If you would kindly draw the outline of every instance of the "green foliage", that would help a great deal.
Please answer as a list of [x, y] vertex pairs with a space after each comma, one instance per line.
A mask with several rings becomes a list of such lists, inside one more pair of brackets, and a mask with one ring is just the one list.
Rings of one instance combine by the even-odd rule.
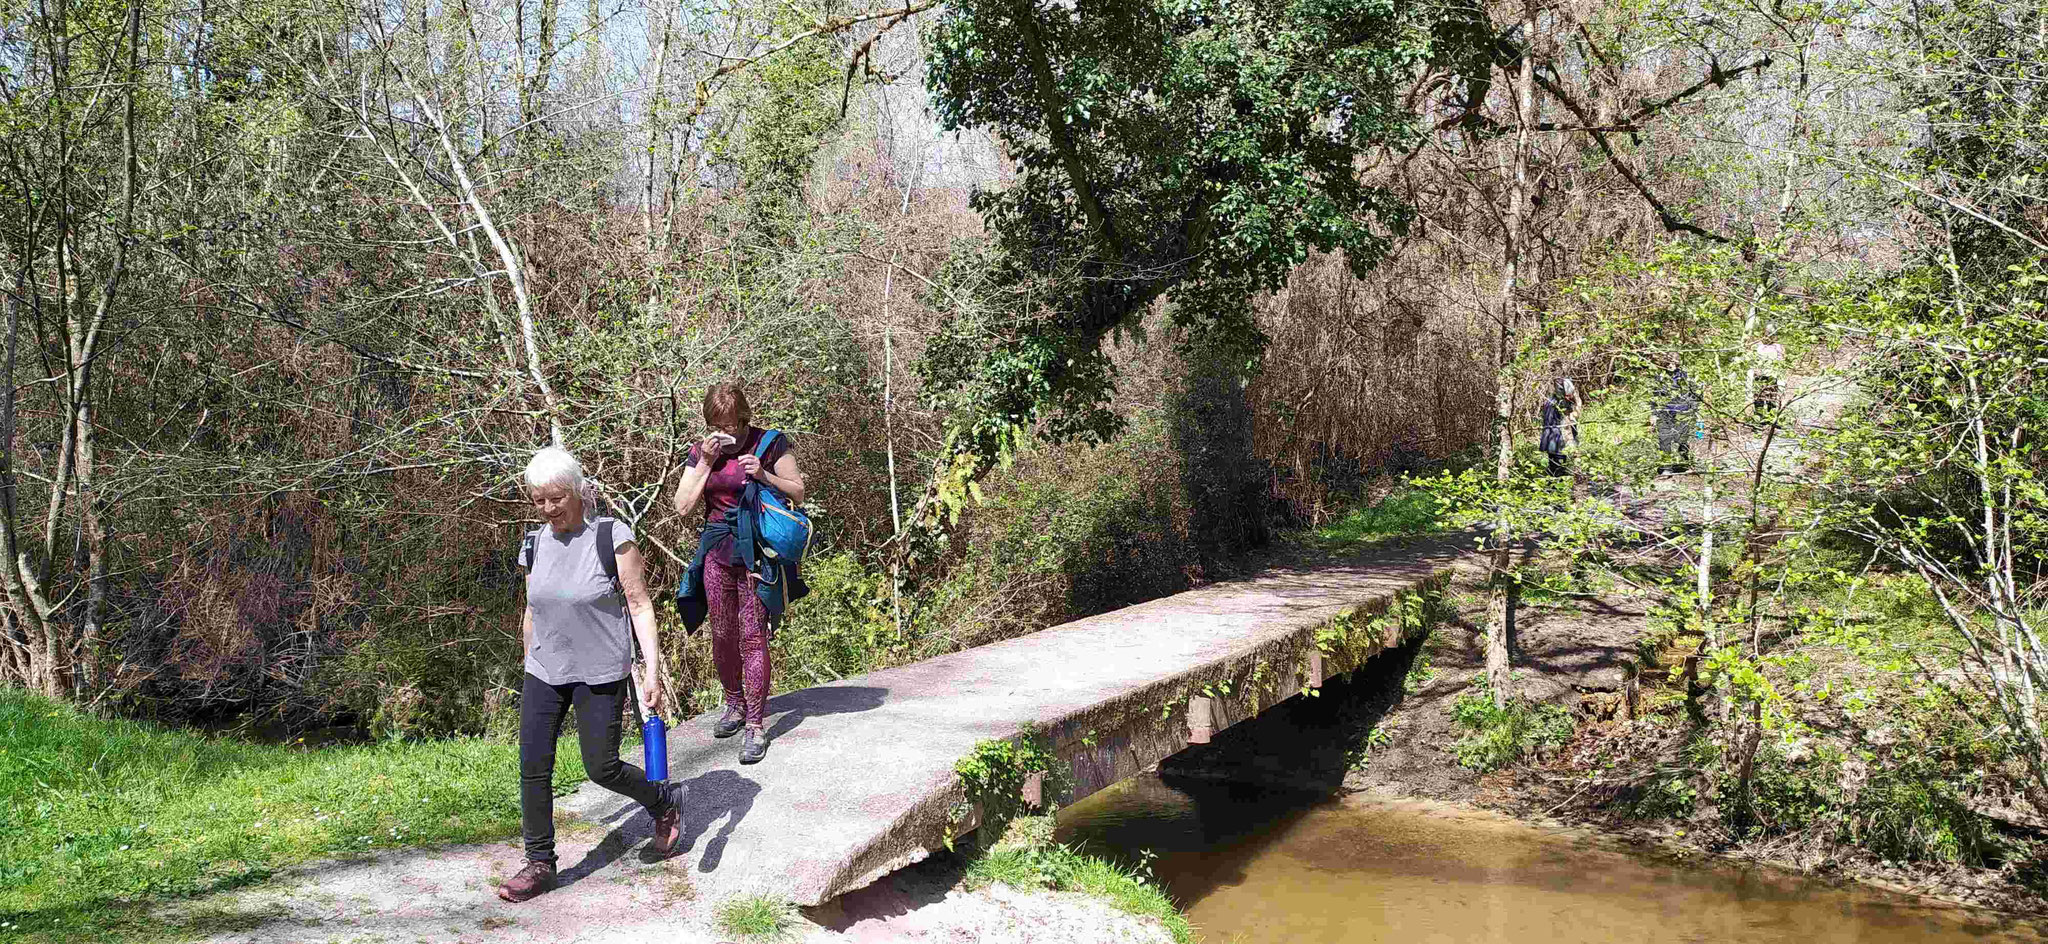
[[[708, 150], [713, 166], [734, 173], [745, 194], [735, 207], [739, 224], [762, 234], [773, 243], [795, 239], [807, 213], [804, 199], [817, 156], [841, 124], [837, 104], [839, 70], [828, 54], [829, 41], [818, 37], [743, 72], [730, 100], [743, 118], [711, 141]], [[783, 14], [790, 22], [779, 24], [795, 32], [811, 25], [796, 23], [794, 14]]]
[[1357, 743], [1346, 751], [1347, 760], [1346, 769], [1363, 771], [1368, 768], [1375, 751], [1392, 743], [1393, 737], [1398, 726], [1393, 724], [1381, 723], [1374, 725]]
[[1624, 804], [1630, 815], [1646, 820], [1667, 819], [1682, 819], [1690, 815], [1696, 807], [1699, 796], [1689, 771], [1673, 774], [1669, 773], [1654, 775], [1638, 790], [1628, 796]]
[[1417, 651], [1416, 655], [1403, 679], [1404, 692], [1411, 695], [1415, 694], [1428, 685], [1438, 675], [1433, 663], [1430, 646], [1431, 637], [1425, 636]]
[[792, 940], [800, 919], [794, 906], [783, 900], [761, 897], [745, 897], [727, 900], [719, 904], [716, 911], [716, 925], [720, 932], [744, 940], [764, 944]]
[[[157, 918], [131, 907], [134, 901], [155, 901], [247, 885], [296, 863], [400, 847], [492, 840], [518, 832], [519, 807], [508, 773], [517, 769], [516, 745], [472, 739], [308, 749], [290, 745], [261, 745], [99, 717], [0, 685], [0, 916], [0, 920], [49, 942], [148, 938], [162, 930]], [[557, 750], [556, 793], [565, 793], [583, 780], [579, 754], [572, 737]]]
[[1491, 690], [1481, 680], [1471, 691], [1459, 697], [1452, 707], [1453, 721], [1471, 732], [1454, 744], [1453, 750], [1462, 766], [1485, 772], [1512, 764], [1528, 753], [1562, 745], [1571, 738], [1574, 728], [1569, 712], [1559, 706], [1534, 704], [1519, 698], [1509, 699], [1505, 707], [1496, 707]]
[[[1191, 537], [1187, 530], [1193, 497], [1154, 476], [1176, 461], [1163, 428], [1148, 419], [1111, 445], [1099, 448], [1034, 448], [1019, 459], [1012, 472], [990, 483], [1000, 488], [966, 526], [966, 544], [974, 556], [963, 568], [986, 584], [1033, 575], [1057, 595], [1045, 601], [1074, 616], [1088, 615], [1188, 588], [1184, 566], [1195, 563]], [[1235, 549], [1217, 548], [1219, 556]]]
[[1326, 654], [1344, 654], [1355, 659], [1369, 656], [1382, 649], [1400, 645], [1415, 631], [1427, 634], [1442, 616], [1443, 591], [1440, 586], [1431, 585], [1420, 589], [1397, 592], [1389, 601], [1385, 609], [1373, 615], [1358, 609], [1349, 609], [1339, 613], [1315, 632], [1314, 643], [1318, 650]]
[[[964, 799], [952, 812], [953, 827], [965, 821], [972, 807], [980, 808], [979, 834], [989, 845], [1004, 835], [1012, 820], [1026, 812], [1021, 791], [1027, 778], [1034, 774], [1044, 774], [1043, 797], [1048, 806], [1068, 789], [1065, 765], [1041, 736], [1028, 726], [1013, 738], [983, 740], [966, 756], [955, 762], [955, 772], [963, 787]], [[949, 826], [948, 847], [954, 838]]]
[[1234, 354], [1243, 371], [1255, 363], [1262, 341], [1249, 307], [1253, 293], [1276, 289], [1312, 249], [1345, 252], [1358, 272], [1373, 267], [1408, 216], [1394, 194], [1362, 183], [1354, 164], [1362, 153], [1411, 138], [1414, 126], [1399, 97], [1432, 48], [1426, 8], [1376, 0], [1263, 0], [1253, 3], [1099, 0], [1074, 8], [978, 0], [948, 5], [932, 37], [931, 83], [941, 120], [949, 128], [985, 128], [1003, 142], [1020, 175], [1014, 186], [975, 199], [996, 237], [996, 252], [984, 263], [980, 293], [1003, 298], [983, 316], [961, 319], [936, 342], [921, 367], [929, 389], [947, 392], [959, 449], [992, 462], [1012, 429], [1046, 418], [1051, 436], [1107, 438], [1118, 423], [1103, 407], [1113, 376], [1099, 340], [1164, 294], [1176, 324]]
[[1433, 497], [1445, 522], [1459, 528], [1487, 523], [1508, 540], [1543, 535], [1546, 546], [1573, 558], [1595, 556], [1631, 533], [1611, 501], [1596, 496], [1574, 501], [1569, 478], [1546, 475], [1539, 455], [1521, 455], [1508, 482], [1498, 482], [1492, 471], [1470, 468], [1416, 480], [1417, 487]]
[[1440, 532], [1447, 528], [1443, 518], [1444, 504], [1427, 488], [1405, 484], [1377, 502], [1359, 505], [1337, 520], [1316, 530], [1313, 537], [1321, 545], [1338, 548], [1363, 545], [1394, 537]]
[[807, 598], [791, 606], [773, 641], [778, 676], [791, 686], [806, 687], [876, 670], [904, 657], [914, 630], [900, 633], [895, 620], [888, 575], [870, 572], [853, 553], [841, 551], [807, 558], [802, 571], [812, 591]]

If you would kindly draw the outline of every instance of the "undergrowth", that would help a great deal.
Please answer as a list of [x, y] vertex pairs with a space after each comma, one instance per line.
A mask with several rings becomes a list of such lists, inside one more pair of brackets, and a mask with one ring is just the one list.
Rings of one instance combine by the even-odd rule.
[[1333, 522], [1313, 531], [1314, 543], [1327, 547], [1337, 548], [1367, 544], [1396, 537], [1442, 531], [1446, 526], [1441, 517], [1441, 507], [1435, 496], [1426, 490], [1405, 486], [1389, 494], [1376, 503], [1361, 504]]
[[1569, 740], [1575, 728], [1569, 712], [1559, 706], [1534, 704], [1518, 697], [1508, 698], [1504, 706], [1495, 706], [1492, 691], [1482, 680], [1472, 690], [1459, 698], [1452, 707], [1453, 719], [1470, 733], [1454, 744], [1455, 755], [1462, 766], [1484, 772], [1494, 770], [1515, 762], [1529, 752], [1560, 745]]

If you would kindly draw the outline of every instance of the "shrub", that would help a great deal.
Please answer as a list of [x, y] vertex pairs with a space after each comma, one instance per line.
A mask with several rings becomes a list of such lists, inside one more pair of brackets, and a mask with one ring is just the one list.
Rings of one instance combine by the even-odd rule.
[[1526, 752], [1562, 745], [1575, 731], [1569, 712], [1559, 706], [1534, 704], [1519, 698], [1509, 698], [1505, 707], [1495, 707], [1491, 690], [1483, 682], [1455, 702], [1452, 709], [1453, 719], [1461, 726], [1472, 732], [1453, 746], [1460, 765], [1484, 772], [1500, 768], [1519, 760]]
[[773, 641], [778, 673], [793, 688], [813, 685], [871, 671], [902, 655], [906, 638], [899, 632], [891, 609], [888, 576], [868, 570], [852, 553], [836, 552], [806, 560], [802, 571], [812, 591], [807, 598], [791, 606]]

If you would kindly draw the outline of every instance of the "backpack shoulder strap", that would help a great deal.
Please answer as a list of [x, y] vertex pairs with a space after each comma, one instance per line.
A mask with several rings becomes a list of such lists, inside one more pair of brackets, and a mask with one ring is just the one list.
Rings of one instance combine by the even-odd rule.
[[537, 537], [540, 527], [535, 527], [524, 530], [516, 561], [517, 566], [530, 571], [535, 563], [535, 556], [537, 552]]
[[619, 578], [616, 551], [613, 541], [613, 526], [616, 520], [608, 517], [598, 519], [595, 523], [598, 556], [602, 570], [613, 586], [623, 594]]
[[[605, 517], [597, 519], [594, 523], [598, 555], [601, 568], [615, 591], [623, 600], [625, 595], [619, 576], [613, 533], [615, 518]], [[633, 628], [629, 623], [627, 633], [634, 663], [639, 661], [639, 645]], [[636, 693], [633, 701], [634, 711], [639, 712], [638, 697]], [[629, 685], [637, 685], [633, 680], [629, 671]]]
[[765, 460], [774, 442], [780, 435], [778, 430], [765, 430], [758, 444], [754, 454], [758, 458]]

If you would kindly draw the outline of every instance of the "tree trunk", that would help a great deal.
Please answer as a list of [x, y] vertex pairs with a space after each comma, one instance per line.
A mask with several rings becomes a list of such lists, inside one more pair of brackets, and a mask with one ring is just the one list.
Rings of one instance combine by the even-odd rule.
[[540, 17], [536, 42], [536, 64], [534, 72], [528, 76], [520, 94], [521, 114], [521, 128], [519, 138], [525, 140], [538, 131], [536, 125], [545, 106], [543, 101], [550, 85], [553, 62], [556, 54], [555, 38], [559, 0], [540, 0]]
[[19, 305], [13, 293], [0, 293], [6, 326], [4, 368], [0, 381], [0, 577], [9, 619], [1, 629], [14, 681], [48, 693], [44, 669], [49, 631], [46, 618], [48, 609], [30, 588], [34, 580], [21, 547], [17, 513], [18, 480], [13, 465], [17, 425], [16, 388], [13, 382], [19, 347]]
[[[1521, 315], [1520, 281], [1524, 264], [1525, 206], [1527, 202], [1530, 138], [1534, 107], [1534, 50], [1524, 50], [1516, 77], [1515, 92], [1517, 132], [1511, 157], [1504, 260], [1504, 273], [1501, 291], [1496, 404], [1496, 483], [1504, 488], [1512, 478], [1514, 383], [1509, 368]], [[1516, 587], [1511, 570], [1510, 524], [1504, 503], [1497, 517], [1493, 540], [1487, 626], [1487, 678], [1497, 707], [1504, 707], [1510, 697]], [[1534, 6], [1525, 6], [1520, 30], [1526, 41], [1534, 41], [1536, 12]]]
[[540, 393], [549, 424], [552, 444], [558, 447], [566, 445], [558, 401], [542, 369], [534, 315], [521, 256], [508, 235], [497, 224], [453, 141], [441, 112], [430, 104], [416, 86], [411, 90], [413, 100], [434, 130], [467, 207], [474, 216], [505, 270], [513, 295], [530, 378]]
[[657, 0], [660, 9], [658, 35], [653, 54], [653, 78], [647, 112], [646, 181], [644, 193], [645, 226], [649, 254], [658, 277], [667, 248], [664, 229], [657, 224], [658, 207], [666, 195], [660, 192], [658, 165], [661, 146], [666, 140], [666, 115], [669, 105], [665, 82], [672, 28], [670, 5]]
[[126, 274], [136, 197], [137, 173], [136, 87], [139, 80], [140, 0], [129, 0], [125, 33], [128, 44], [127, 80], [122, 127], [123, 156], [122, 203], [111, 268], [103, 284], [90, 323], [84, 327], [83, 336], [75, 339], [73, 390], [79, 520], [84, 542], [87, 589], [75, 652], [68, 654], [74, 673], [71, 690], [82, 695], [93, 691], [97, 681], [93, 676], [104, 626], [107, 596], [106, 531], [103, 499], [98, 493], [93, 402], [95, 369], [100, 357], [98, 343]]

